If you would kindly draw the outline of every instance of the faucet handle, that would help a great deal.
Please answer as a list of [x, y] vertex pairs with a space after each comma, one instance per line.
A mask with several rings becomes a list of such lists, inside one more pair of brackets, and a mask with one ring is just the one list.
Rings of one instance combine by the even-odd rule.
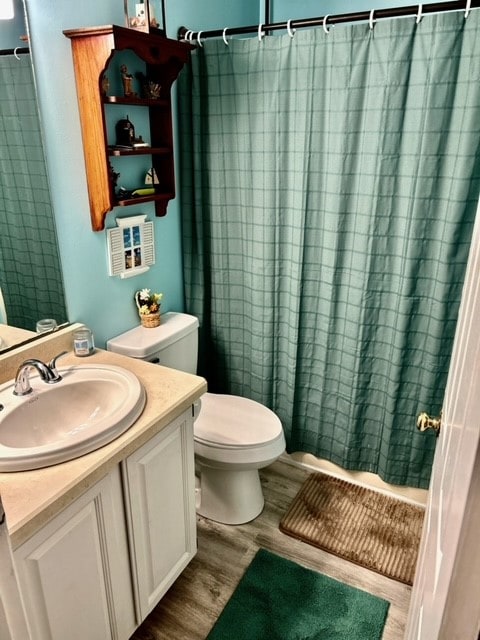
[[61, 377], [58, 373], [57, 368], [57, 360], [68, 353], [68, 351], [63, 351], [58, 354], [52, 358], [48, 365], [54, 377], [53, 376], [53, 381], [57, 381], [61, 379]]

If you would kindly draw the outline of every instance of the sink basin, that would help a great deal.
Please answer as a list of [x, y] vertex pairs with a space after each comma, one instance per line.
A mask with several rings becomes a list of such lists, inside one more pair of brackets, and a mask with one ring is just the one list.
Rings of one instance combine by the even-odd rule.
[[0, 472], [22, 471], [40, 468], [67, 461], [95, 450], [112, 441], [128, 429], [142, 413], [146, 398], [144, 389], [137, 377], [126, 369], [111, 365], [96, 365], [92, 364], [59, 368], [58, 372], [62, 377], [62, 381], [52, 384], [44, 383], [36, 373], [29, 376], [33, 392], [23, 397], [13, 395], [14, 381], [0, 385]]

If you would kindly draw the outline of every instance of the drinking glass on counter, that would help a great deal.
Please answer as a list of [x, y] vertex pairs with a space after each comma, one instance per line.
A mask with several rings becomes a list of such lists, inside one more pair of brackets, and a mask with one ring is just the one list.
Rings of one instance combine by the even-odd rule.
[[49, 332], [53, 331], [57, 328], [57, 324], [56, 320], [49, 318], [44, 319], [40, 319], [36, 324], [36, 332], [40, 334]]

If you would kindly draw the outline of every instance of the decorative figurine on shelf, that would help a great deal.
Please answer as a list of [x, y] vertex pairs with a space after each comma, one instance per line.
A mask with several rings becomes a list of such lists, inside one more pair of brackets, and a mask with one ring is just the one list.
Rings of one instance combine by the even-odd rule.
[[127, 114], [125, 119], [119, 120], [116, 124], [116, 146], [123, 147], [133, 147], [135, 139], [135, 130], [134, 126], [129, 119]]
[[[127, 27], [145, 32], [157, 33], [165, 35], [165, 13], [164, 0], [129, 0], [124, 0], [125, 23]], [[161, 20], [162, 24], [158, 21]]]
[[125, 97], [136, 97], [137, 95], [133, 90], [133, 75], [128, 72], [127, 66], [124, 63], [120, 68], [121, 75], [122, 79], [124, 94]]
[[145, 183], [146, 185], [150, 185], [156, 188], [159, 184], [158, 176], [154, 167], [151, 167], [146, 174], [145, 179]]
[[146, 97], [147, 97], [151, 99], [160, 99], [161, 85], [152, 81], [148, 81], [148, 85], [145, 89]]
[[146, 148], [150, 146], [149, 143], [143, 140], [142, 136], [138, 136], [140, 137], [134, 139], [133, 143], [133, 147], [138, 149], [139, 148]]
[[103, 74], [101, 80], [101, 87], [102, 95], [106, 96], [108, 93], [110, 87], [109, 80], [108, 76], [105, 74]]
[[139, 80], [142, 91], [142, 96], [147, 99], [160, 99], [161, 85], [154, 81], [149, 79], [143, 72], [136, 72], [135, 77]]
[[109, 162], [109, 170], [110, 180], [114, 190], [117, 186], [118, 178], [120, 177], [120, 173], [116, 172], [115, 171], [112, 165]]

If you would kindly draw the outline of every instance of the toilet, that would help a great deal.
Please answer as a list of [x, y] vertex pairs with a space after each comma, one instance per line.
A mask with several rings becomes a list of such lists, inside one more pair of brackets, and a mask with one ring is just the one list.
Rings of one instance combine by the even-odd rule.
[[[197, 512], [204, 517], [221, 523], [234, 525], [251, 521], [263, 511], [264, 499], [258, 471], [272, 463], [285, 451], [285, 439], [281, 422], [274, 412], [259, 403], [249, 399], [233, 395], [205, 393], [195, 409], [194, 434], [194, 444], [197, 485]], [[198, 347], [198, 318], [184, 313], [169, 312], [162, 315], [160, 327], [146, 328], [139, 326], [107, 341], [107, 349], [116, 353], [196, 374]]]

